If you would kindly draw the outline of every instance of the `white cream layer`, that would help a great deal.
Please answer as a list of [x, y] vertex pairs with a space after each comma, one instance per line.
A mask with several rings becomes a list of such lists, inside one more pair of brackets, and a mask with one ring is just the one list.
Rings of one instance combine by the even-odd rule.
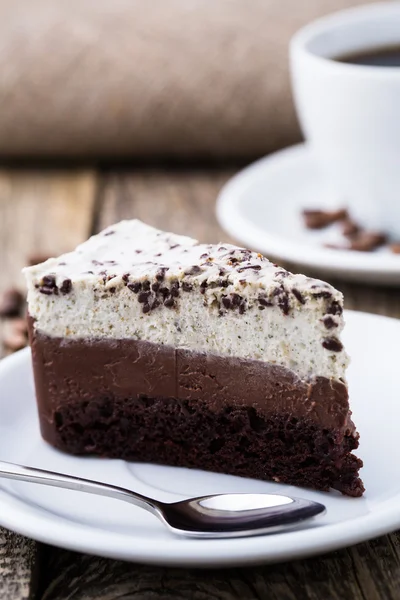
[[[260, 255], [226, 244], [213, 246], [198, 244], [195, 240], [159, 231], [135, 220], [122, 222], [93, 237], [71, 253], [24, 270], [27, 279], [29, 311], [38, 330], [50, 336], [73, 338], [139, 339], [218, 354], [262, 360], [290, 368], [302, 378], [318, 375], [336, 379], [344, 378], [348, 359], [344, 350], [332, 351], [322, 346], [325, 339], [339, 340], [343, 325], [342, 314], [332, 314], [332, 304], [341, 309], [343, 302], [341, 293], [323, 282], [300, 275], [293, 275], [271, 263]], [[160, 285], [170, 287], [173, 282], [179, 282], [179, 296], [174, 298], [174, 308], [169, 308], [161, 304], [145, 314], [138, 294], [127, 287], [127, 283], [149, 281], [154, 284], [162, 266], [167, 269]], [[232, 298], [232, 294], [238, 294], [244, 307], [242, 315], [237, 308], [225, 308], [221, 298]], [[50, 275], [56, 281], [57, 293], [42, 293], [47, 289], [43, 278]], [[63, 294], [60, 290], [67, 279], [72, 289]], [[273, 304], [260, 309], [260, 297]], [[193, 287], [191, 291], [182, 290], [182, 281]], [[229, 283], [226, 287], [219, 285], [222, 279]], [[330, 328], [326, 327], [326, 319], [330, 319]]]

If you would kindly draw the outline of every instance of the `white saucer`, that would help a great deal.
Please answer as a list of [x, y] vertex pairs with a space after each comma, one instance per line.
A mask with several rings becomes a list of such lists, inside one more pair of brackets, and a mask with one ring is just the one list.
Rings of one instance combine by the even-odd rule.
[[327, 513], [302, 529], [257, 537], [222, 540], [191, 540], [173, 536], [150, 514], [120, 501], [18, 482], [0, 481], [0, 524], [37, 540], [83, 552], [146, 563], [165, 565], [194, 566], [239, 565], [282, 561], [324, 552], [355, 543], [392, 531], [400, 527], [400, 463], [396, 458], [398, 451], [398, 425], [400, 418], [400, 381], [398, 377], [398, 341], [400, 337], [400, 321], [361, 313], [348, 312], [345, 344], [353, 357], [349, 378], [353, 416], [362, 437], [358, 454], [365, 462], [362, 475], [367, 491], [361, 499], [346, 498], [335, 492], [323, 493], [289, 486], [198, 471], [110, 460], [77, 458], [58, 453], [40, 439], [33, 388], [29, 350], [24, 350], [0, 362], [0, 459], [77, 475], [120, 485], [169, 501], [193, 495], [227, 492], [270, 492], [301, 496], [321, 502], [327, 506]]
[[271, 259], [286, 261], [324, 275], [355, 281], [392, 285], [400, 284], [400, 256], [392, 254], [387, 248], [369, 253], [328, 249], [323, 247], [324, 243], [343, 242], [336, 225], [327, 230], [311, 231], [304, 228], [301, 212], [304, 208], [344, 207], [346, 201], [335, 198], [327, 188], [306, 144], [300, 144], [261, 159], [234, 176], [221, 190], [217, 204], [217, 217], [222, 227], [242, 244], [261, 252]]

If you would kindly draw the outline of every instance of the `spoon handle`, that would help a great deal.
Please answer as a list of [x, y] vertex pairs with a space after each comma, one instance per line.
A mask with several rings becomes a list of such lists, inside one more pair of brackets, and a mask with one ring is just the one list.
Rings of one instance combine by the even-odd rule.
[[31, 483], [37, 483], [45, 485], [77, 491], [123, 500], [129, 502], [154, 514], [159, 516], [159, 510], [157, 501], [126, 489], [120, 487], [73, 476], [7, 462], [0, 461], [0, 478], [16, 480]]

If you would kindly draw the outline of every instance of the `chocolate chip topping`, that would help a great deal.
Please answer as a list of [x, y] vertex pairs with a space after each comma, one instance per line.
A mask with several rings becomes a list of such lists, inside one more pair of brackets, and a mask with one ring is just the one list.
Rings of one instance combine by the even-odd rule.
[[67, 294], [71, 291], [72, 287], [72, 284], [71, 279], [67, 278], [62, 282], [62, 284], [60, 288], [60, 292], [63, 294]]
[[322, 346], [326, 349], [330, 351], [336, 352], [340, 352], [343, 348], [342, 344], [338, 339], [334, 337], [329, 337], [331, 338], [325, 338], [322, 343]]
[[263, 297], [259, 297], [258, 300], [259, 303], [263, 308], [273, 306], [273, 303], [265, 298]]
[[331, 316], [327, 315], [322, 319], [324, 325], [327, 329], [331, 329], [337, 327], [338, 325], [338, 324]]
[[257, 271], [261, 270], [261, 265], [247, 265], [249, 266], [244, 266], [237, 269], [238, 272], [240, 273], [244, 271], [244, 270], [251, 269], [255, 271]]
[[330, 299], [332, 296], [332, 292], [331, 292], [327, 290], [325, 290], [315, 293], [313, 293], [312, 296], [317, 299], [320, 298], [326, 299]]
[[151, 295], [149, 291], [143, 291], [139, 293], [138, 298], [138, 302], [141, 303], [146, 303], [150, 295]]
[[167, 267], [160, 267], [156, 274], [156, 280], [160, 282], [164, 280], [166, 272], [170, 269]]
[[127, 285], [128, 289], [129, 289], [135, 293], [137, 294], [142, 288], [142, 286], [140, 282], [133, 282], [128, 284]]
[[339, 302], [335, 300], [331, 302], [326, 311], [327, 314], [337, 315], [341, 315], [343, 313], [343, 309]]

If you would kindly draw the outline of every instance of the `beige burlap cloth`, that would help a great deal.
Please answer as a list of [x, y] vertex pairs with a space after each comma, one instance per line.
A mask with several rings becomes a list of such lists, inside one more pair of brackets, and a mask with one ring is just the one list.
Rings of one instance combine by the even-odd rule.
[[300, 26], [323, 14], [362, 2], [354, 0], [16, 0], [0, 0], [0, 156], [123, 156], [193, 158], [254, 157], [294, 142], [300, 137], [290, 94], [287, 52], [289, 38]]

